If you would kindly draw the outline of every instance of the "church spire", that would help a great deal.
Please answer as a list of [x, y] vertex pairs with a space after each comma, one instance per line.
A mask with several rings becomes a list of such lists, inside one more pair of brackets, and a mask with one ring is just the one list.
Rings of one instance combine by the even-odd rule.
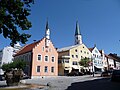
[[50, 39], [50, 32], [48, 22], [48, 21], [47, 19], [46, 26], [45, 35], [46, 39]]
[[81, 35], [79, 27], [78, 21], [76, 21], [76, 28], [75, 35]]
[[50, 38], [50, 32], [48, 23], [48, 19], [47, 18], [46, 26], [45, 35], [46, 41], [45, 41], [47, 48], [49, 46]]
[[48, 20], [47, 19], [46, 26], [46, 30], [50, 29], [49, 28], [48, 24]]
[[82, 44], [82, 36], [80, 32], [80, 28], [78, 22], [79, 21], [76, 21], [76, 25], [75, 36], [75, 45], [78, 44]]

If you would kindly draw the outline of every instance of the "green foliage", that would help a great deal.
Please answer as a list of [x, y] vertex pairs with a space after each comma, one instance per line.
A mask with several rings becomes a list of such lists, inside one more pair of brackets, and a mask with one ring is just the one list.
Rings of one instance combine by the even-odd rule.
[[90, 59], [85, 57], [86, 58], [81, 59], [81, 61], [79, 63], [81, 66], [88, 67], [91, 61]]
[[3, 71], [7, 71], [13, 68], [13, 69], [17, 68], [18, 69], [22, 69], [23, 70], [25, 68], [26, 64], [27, 63], [23, 60], [16, 60], [12, 62], [7, 64], [3, 64], [2, 67]]
[[20, 33], [20, 30], [24, 31], [25, 30], [29, 30], [30, 27], [32, 27], [31, 23], [27, 18], [30, 14], [31, 8], [30, 10], [31, 4], [32, 2], [33, 4], [34, 0], [0, 0], [0, 34], [3, 34], [4, 38], [9, 38], [11, 40], [11, 44], [12, 46], [18, 41], [24, 44], [25, 44], [25, 43], [31, 35], [23, 33]]

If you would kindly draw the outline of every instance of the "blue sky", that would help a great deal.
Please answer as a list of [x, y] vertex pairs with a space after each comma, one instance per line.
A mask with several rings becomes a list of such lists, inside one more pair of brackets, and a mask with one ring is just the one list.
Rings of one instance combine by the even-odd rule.
[[[80, 27], [81, 35], [82, 33], [83, 43], [88, 47], [93, 47], [95, 43], [96, 44], [98, 49], [104, 49], [106, 54], [113, 53], [118, 53], [116, 54], [120, 55], [120, 41], [119, 43], [120, 37], [120, 0], [35, 0], [35, 3], [32, 7], [31, 15], [29, 16], [29, 20], [31, 21], [33, 26], [32, 27], [27, 33], [31, 34], [32, 36], [27, 43], [29, 43], [28, 44], [33, 42], [33, 40], [39, 40], [44, 36], [45, 32], [45, 27], [47, 18], [48, 16], [49, 25], [51, 32], [51, 39], [53, 43], [56, 48], [61, 48], [67, 46], [73, 45], [74, 43], [74, 36], [75, 30], [76, 20], [78, 20]], [[3, 38], [1, 34], [0, 37], [0, 48], [2, 48], [9, 45], [10, 41]]]

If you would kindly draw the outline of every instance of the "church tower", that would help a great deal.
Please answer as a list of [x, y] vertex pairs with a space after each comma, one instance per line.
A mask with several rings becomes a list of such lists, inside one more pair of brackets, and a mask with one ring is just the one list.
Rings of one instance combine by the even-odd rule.
[[45, 42], [45, 46], [48, 47], [50, 42], [50, 32], [48, 24], [48, 19], [46, 25], [45, 35], [46, 41]]
[[82, 36], [80, 32], [78, 21], [77, 20], [76, 24], [75, 37], [75, 45], [80, 44], [82, 44]]

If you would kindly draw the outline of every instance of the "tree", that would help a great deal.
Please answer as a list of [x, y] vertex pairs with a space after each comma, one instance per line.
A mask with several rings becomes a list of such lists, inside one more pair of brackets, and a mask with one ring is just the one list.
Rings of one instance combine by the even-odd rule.
[[22, 69], [23, 70], [25, 68], [26, 64], [27, 63], [23, 60], [17, 59], [19, 60], [16, 60], [12, 62], [7, 64], [3, 64], [2, 67], [3, 71], [8, 71], [8, 70], [17, 68], [18, 69]]
[[25, 33], [21, 33], [20, 29], [21, 30], [23, 31], [25, 30], [29, 30], [30, 27], [32, 27], [31, 23], [27, 18], [30, 14], [31, 9], [30, 8], [32, 3], [34, 3], [34, 0], [0, 0], [0, 34], [3, 34], [4, 38], [9, 38], [11, 41], [10, 45], [11, 44], [12, 47], [15, 43], [16, 44], [17, 41], [23, 43], [24, 45], [27, 40], [28, 42], [28, 37], [29, 39], [31, 35]]
[[81, 61], [79, 63], [80, 65], [86, 67], [91, 66], [89, 65], [91, 61], [90, 59], [85, 57], [86, 58], [81, 59]]

